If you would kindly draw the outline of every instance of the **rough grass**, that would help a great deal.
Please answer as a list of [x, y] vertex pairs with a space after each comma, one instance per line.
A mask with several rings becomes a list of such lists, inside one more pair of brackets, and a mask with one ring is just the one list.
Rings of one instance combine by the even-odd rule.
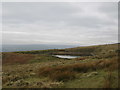
[[24, 54], [14, 53], [3, 53], [2, 56], [2, 64], [17, 64], [15, 63], [24, 64], [29, 62], [29, 61], [35, 57], [35, 55]]
[[[40, 76], [44, 76], [47, 77], [47, 76], [54, 80], [55, 80], [55, 79], [59, 81], [62, 80], [64, 81], [65, 78], [68, 79], [73, 78], [74, 75], [75, 77], [75, 73], [85, 73], [89, 71], [95, 71], [101, 69], [107, 69], [111, 70], [109, 69], [114, 70], [118, 68], [114, 66], [117, 65], [116, 59], [113, 60], [101, 60], [92, 62], [82, 63], [69, 65], [65, 65], [53, 67], [44, 67], [40, 68], [37, 72], [39, 77]], [[65, 77], [63, 77], [64, 75]], [[67, 74], [68, 73], [70, 74]], [[62, 78], [64, 79], [61, 79]]]
[[[34, 88], [50, 88], [57, 87], [76, 88], [107, 88], [118, 87], [117, 84], [117, 79], [118, 60], [117, 56], [119, 51], [117, 46], [119, 46], [117, 44], [114, 44], [110, 45], [100, 45], [96, 46], [80, 47], [73, 48], [67, 49], [54, 49], [50, 50], [32, 51], [15, 52], [13, 53], [11, 52], [7, 53], [3, 53], [3, 87], [9, 87], [13, 88], [14, 87], [19, 88], [24, 87], [29, 88], [27, 87]], [[68, 60], [56, 58], [52, 56], [54, 54], [63, 54], [76, 55], [80, 55], [84, 56], [76, 59], [74, 59]], [[60, 85], [62, 81], [62, 86], [59, 86]]]
[[108, 71], [106, 76], [104, 78], [104, 83], [103, 87], [106, 88], [114, 88], [118, 87], [118, 71], [111, 71], [113, 72], [109, 71]]
[[36, 57], [29, 61], [29, 63], [35, 63], [46, 62], [50, 62], [63, 60], [65, 59], [61, 59], [50, 55], [37, 55]]
[[37, 54], [30, 54], [16, 53], [11, 53], [7, 52], [9, 53], [3, 53], [2, 56], [2, 63], [5, 64], [13, 64], [11, 65], [16, 64], [25, 64], [32, 63], [30, 64], [34, 63], [49, 62], [57, 61], [61, 60], [65, 60], [66, 59], [62, 59], [55, 57], [51, 55], [49, 55], [41, 54], [43, 55], [39, 54], [41, 55]]
[[57, 81], [66, 81], [71, 80], [75, 78], [75, 72], [66, 71], [62, 72], [63, 71], [58, 71], [56, 72], [51, 74], [50, 77], [52, 80]]
[[90, 89], [95, 88], [103, 88], [104, 78], [105, 75], [106, 77], [106, 72], [100, 70], [100, 72], [98, 69], [97, 73], [98, 71], [98, 75], [92, 75], [88, 77], [87, 75], [91, 74], [93, 72], [82, 73], [81, 72], [79, 76], [79, 73], [76, 78], [67, 82], [63, 82], [65, 83], [60, 87], [65, 88], [92, 88]]

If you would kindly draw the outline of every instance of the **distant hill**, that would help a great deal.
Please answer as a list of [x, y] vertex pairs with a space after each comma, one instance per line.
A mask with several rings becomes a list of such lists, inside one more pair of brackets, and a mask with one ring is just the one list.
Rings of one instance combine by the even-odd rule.
[[51, 56], [51, 54], [66, 55], [70, 55], [85, 56], [103, 56], [101, 57], [106, 56], [106, 58], [108, 54], [108, 57], [112, 56], [113, 54], [113, 56], [117, 54], [116, 52], [120, 51], [118, 49], [118, 45], [120, 44], [107, 44], [105, 45], [98, 45], [92, 46], [78, 47], [73, 48], [59, 49], [54, 49], [44, 50], [40, 50], [26, 51], [16, 52], [18, 53], [33, 54], [50, 54]]
[[42, 44], [38, 44], [40, 45], [34, 44], [36, 45], [2, 45], [2, 50], [0, 50], [0, 53], [2, 51], [3, 52], [7, 52], [20, 51], [27, 51], [36, 50], [40, 50], [53, 49], [59, 49], [68, 48], [75, 47], [75, 45], [54, 45]]

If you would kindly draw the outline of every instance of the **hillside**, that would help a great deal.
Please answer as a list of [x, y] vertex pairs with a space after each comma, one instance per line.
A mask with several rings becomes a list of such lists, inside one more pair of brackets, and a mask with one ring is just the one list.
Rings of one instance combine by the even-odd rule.
[[[83, 47], [79, 47], [63, 49], [59, 49], [39, 50], [29, 51], [9, 52], [4, 52], [2, 53], [3, 69], [3, 87], [6, 88], [11, 87], [23, 88], [21, 87], [32, 88], [82, 88], [114, 88], [118, 87], [118, 54], [120, 50], [118, 48], [119, 44], [109, 44], [107, 45], [100, 45]], [[56, 57], [53, 55], [64, 55], [79, 56], [81, 57], [71, 59], [61, 58]]]

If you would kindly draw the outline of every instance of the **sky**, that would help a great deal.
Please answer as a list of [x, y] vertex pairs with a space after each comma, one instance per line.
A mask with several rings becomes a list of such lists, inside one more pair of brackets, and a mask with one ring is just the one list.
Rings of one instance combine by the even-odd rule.
[[3, 44], [41, 44], [70, 45], [95, 45], [102, 44], [117, 43], [118, 41], [118, 3], [116, 2], [87, 2], [37, 2], [6, 2], [2, 3], [2, 40]]

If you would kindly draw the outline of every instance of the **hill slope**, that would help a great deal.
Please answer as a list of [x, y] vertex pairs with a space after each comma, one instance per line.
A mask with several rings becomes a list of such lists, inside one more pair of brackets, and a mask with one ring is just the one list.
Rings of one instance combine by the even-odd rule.
[[[42, 50], [30, 51], [10, 52], [4, 52], [3, 55], [3, 86], [4, 88], [9, 87], [16, 87], [18, 88], [25, 87], [34, 88], [32, 87], [39, 88], [47, 88], [45, 87], [52, 88], [56, 87], [63, 88], [114, 88], [118, 87], [118, 82], [117, 84], [118, 78], [118, 66], [118, 54], [120, 50], [119, 51], [118, 46], [119, 44], [112, 44], [108, 45], [100, 45], [84, 47], [80, 47], [64, 49], [58, 49]], [[64, 55], [76, 55], [81, 56], [81, 57], [73, 59], [65, 59], [52, 56], [57, 54]]]

